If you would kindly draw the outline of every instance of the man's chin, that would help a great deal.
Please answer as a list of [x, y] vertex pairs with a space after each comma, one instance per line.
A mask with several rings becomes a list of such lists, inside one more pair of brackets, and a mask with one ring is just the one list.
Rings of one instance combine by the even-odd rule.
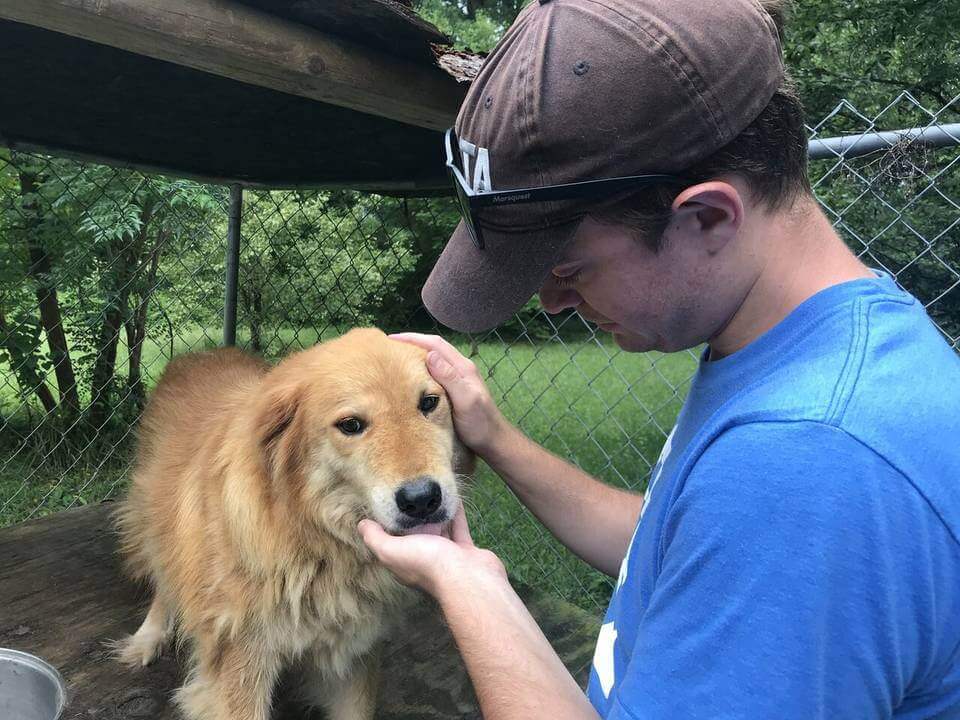
[[614, 341], [622, 350], [629, 352], [647, 352], [657, 349], [655, 340], [644, 336], [614, 330], [611, 334]]

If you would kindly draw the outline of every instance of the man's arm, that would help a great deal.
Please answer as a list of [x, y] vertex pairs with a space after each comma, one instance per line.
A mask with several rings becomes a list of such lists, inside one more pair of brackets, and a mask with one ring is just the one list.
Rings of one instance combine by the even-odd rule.
[[620, 563], [628, 550], [643, 502], [642, 496], [618, 489], [601, 482], [533, 442], [517, 429], [506, 424], [499, 439], [481, 456], [511, 488], [526, 507], [569, 549], [593, 567], [614, 578], [618, 573]]
[[642, 505], [642, 496], [608, 486], [557, 457], [527, 438], [507, 421], [496, 407], [474, 364], [439, 336], [404, 333], [390, 337], [415, 344], [428, 350], [427, 366], [434, 378], [443, 386], [451, 401], [455, 425], [460, 438], [483, 459], [503, 478], [523, 503], [564, 545], [589, 564], [611, 576], [617, 576], [620, 563], [628, 548]]
[[363, 520], [359, 526], [364, 540], [378, 558], [406, 584], [419, 586], [438, 600], [471, 677], [485, 720], [528, 720], [532, 718], [550, 718], [554, 720], [598, 720], [597, 714], [509, 583], [503, 565], [492, 552], [474, 547], [461, 507], [445, 537], [422, 535], [391, 537], [374, 521]]

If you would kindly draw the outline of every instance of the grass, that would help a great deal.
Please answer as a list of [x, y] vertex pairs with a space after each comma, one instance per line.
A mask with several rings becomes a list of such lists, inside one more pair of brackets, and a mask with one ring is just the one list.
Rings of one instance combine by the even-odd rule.
[[[641, 490], [682, 402], [696, 362], [688, 352], [671, 355], [619, 353], [610, 342], [576, 341], [533, 343], [525, 340], [511, 345], [493, 341], [476, 346], [474, 358], [502, 411], [529, 436], [598, 477], [619, 486]], [[123, 488], [131, 461], [133, 417], [91, 440], [75, 435], [21, 407], [6, 367], [0, 367], [0, 423], [0, 526], [114, 496]], [[605, 604], [611, 588], [609, 581], [567, 552], [522, 508], [502, 481], [481, 463], [469, 500], [469, 513], [477, 543], [497, 551], [517, 580], [543, 588], [594, 612]], [[317, 332], [282, 329], [271, 335], [266, 354], [275, 356], [318, 341]], [[142, 357], [147, 388], [155, 383], [170, 356], [170, 342], [145, 344]], [[219, 334], [198, 327], [178, 334], [173, 343], [174, 354], [219, 344]], [[462, 351], [470, 352], [469, 343], [457, 343]], [[117, 358], [126, 357], [121, 347]]]

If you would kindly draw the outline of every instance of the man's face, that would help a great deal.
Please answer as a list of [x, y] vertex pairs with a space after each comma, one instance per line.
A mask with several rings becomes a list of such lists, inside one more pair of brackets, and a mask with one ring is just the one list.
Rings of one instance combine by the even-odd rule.
[[555, 313], [574, 307], [584, 318], [598, 324], [600, 329], [612, 333], [615, 341], [624, 350], [638, 352], [653, 350], [671, 352], [700, 345], [719, 332], [736, 310], [739, 295], [734, 269], [725, 254], [707, 252], [698, 241], [668, 228], [663, 249], [656, 253], [623, 227], [601, 223], [588, 217], [581, 224], [573, 241], [564, 252], [538, 294], [546, 312]]

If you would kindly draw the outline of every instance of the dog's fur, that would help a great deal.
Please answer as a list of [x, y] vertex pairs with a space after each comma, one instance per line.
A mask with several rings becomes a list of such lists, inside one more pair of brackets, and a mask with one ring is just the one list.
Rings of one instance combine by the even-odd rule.
[[[455, 439], [449, 404], [440, 386], [427, 373], [422, 349], [390, 339], [376, 329], [360, 329], [287, 358], [274, 368], [233, 348], [182, 356], [168, 366], [149, 403], [141, 425], [137, 463], [129, 492], [116, 514], [123, 547], [133, 576], [149, 581], [155, 596], [140, 630], [119, 645], [120, 658], [133, 666], [151, 663], [176, 628], [191, 648], [192, 668], [175, 701], [190, 720], [267, 720], [273, 687], [281, 669], [296, 666], [307, 703], [324, 706], [332, 719], [371, 719], [376, 687], [376, 648], [392, 612], [403, 605], [407, 591], [373, 559], [355, 528], [362, 517], [373, 517], [391, 532], [402, 532], [413, 523], [397, 507], [395, 493], [404, 482], [431, 477], [442, 487], [442, 505], [429, 522], [450, 520], [459, 502], [458, 473], [472, 469], [472, 458]], [[348, 416], [361, 419], [368, 425], [361, 434], [347, 435], [336, 424]], [[441, 396], [437, 409], [424, 413], [418, 405], [425, 394]]]

